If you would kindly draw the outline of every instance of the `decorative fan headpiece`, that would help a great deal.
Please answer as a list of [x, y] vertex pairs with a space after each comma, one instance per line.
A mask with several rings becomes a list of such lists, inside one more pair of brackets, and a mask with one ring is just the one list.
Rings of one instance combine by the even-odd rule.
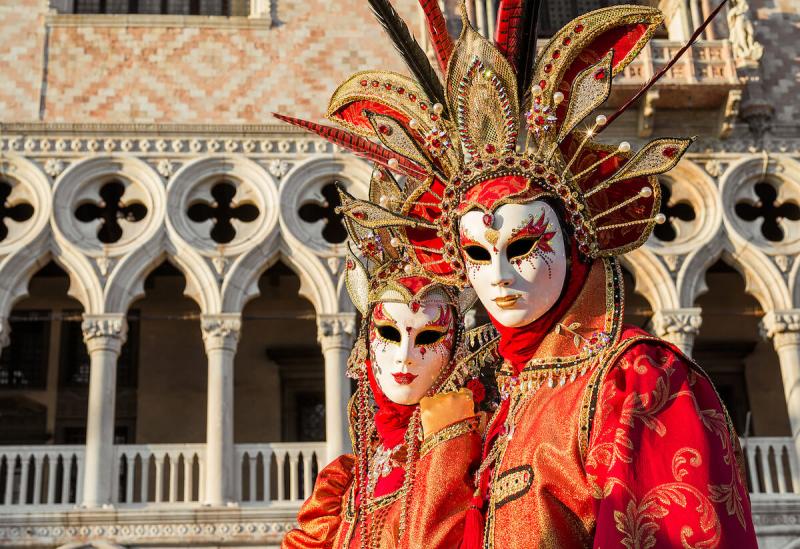
[[[577, 126], [609, 97], [612, 77], [622, 71], [642, 49], [664, 18], [656, 8], [624, 5], [600, 9], [577, 18], [555, 34], [541, 52], [535, 56], [537, 1], [501, 0], [494, 45], [471, 27], [462, 4], [463, 31], [455, 43], [449, 36], [437, 1], [422, 0], [440, 69], [446, 75], [443, 86], [425, 54], [387, 0], [370, 0], [371, 6], [416, 78], [385, 71], [360, 72], [352, 76], [335, 91], [328, 106], [328, 117], [346, 129], [339, 129], [285, 116], [276, 117], [316, 133], [384, 168], [369, 201], [359, 200], [342, 191], [342, 209], [352, 233], [357, 229], [374, 231], [377, 248], [391, 246], [384, 253], [435, 280], [463, 286], [467, 279], [458, 244], [458, 219], [469, 210], [482, 209], [487, 227], [493, 224], [493, 211], [502, 204], [549, 197], [562, 203], [579, 251], [590, 258], [624, 253], [642, 245], [659, 221], [660, 187], [655, 177], [675, 166], [693, 139], [654, 139], [634, 155], [625, 141], [615, 148], [591, 140], [609, 120], [599, 115], [589, 128]], [[406, 178], [401, 193], [390, 171]]]

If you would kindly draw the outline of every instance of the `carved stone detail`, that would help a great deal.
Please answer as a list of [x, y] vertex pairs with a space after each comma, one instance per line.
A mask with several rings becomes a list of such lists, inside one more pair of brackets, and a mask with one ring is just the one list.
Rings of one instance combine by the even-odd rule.
[[702, 324], [701, 310], [698, 308], [687, 308], [689, 309], [665, 310], [657, 311], [654, 316], [652, 321], [654, 331], [658, 336], [663, 337], [672, 334], [676, 334], [697, 335]]
[[777, 350], [786, 345], [800, 345], [800, 309], [795, 309], [786, 311], [771, 311], [765, 314], [760, 324], [760, 330], [763, 337], [772, 339]]
[[119, 353], [127, 337], [127, 322], [124, 314], [120, 313], [112, 313], [108, 314], [85, 314], [81, 326], [84, 340], [90, 353], [99, 349], [107, 349]]
[[339, 314], [322, 314], [317, 316], [318, 336], [318, 340], [322, 348], [323, 352], [333, 348], [342, 349], [348, 349], [352, 346], [354, 337], [357, 329], [356, 322], [356, 315], [353, 313], [343, 313]]
[[222, 348], [235, 349], [241, 333], [241, 315], [237, 313], [224, 313], [220, 314], [203, 315], [201, 321], [202, 336], [207, 350]]

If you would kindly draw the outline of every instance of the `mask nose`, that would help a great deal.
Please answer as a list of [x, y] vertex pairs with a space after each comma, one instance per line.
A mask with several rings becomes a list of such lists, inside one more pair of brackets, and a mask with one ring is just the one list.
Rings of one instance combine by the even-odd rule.
[[412, 362], [411, 351], [411, 345], [410, 338], [406, 336], [403, 336], [401, 341], [398, 346], [394, 356], [395, 363], [400, 366], [405, 365], [410, 366]]
[[504, 287], [510, 286], [514, 278], [510, 263], [501, 255], [492, 258], [492, 263], [491, 267], [492, 271], [490, 281], [493, 286]]

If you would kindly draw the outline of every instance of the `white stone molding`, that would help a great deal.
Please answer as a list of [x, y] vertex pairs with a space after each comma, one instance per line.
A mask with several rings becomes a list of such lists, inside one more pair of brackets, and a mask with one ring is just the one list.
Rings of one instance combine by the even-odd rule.
[[[136, 249], [158, 235], [162, 228], [166, 210], [166, 198], [163, 184], [159, 175], [145, 162], [133, 156], [101, 156], [73, 164], [60, 175], [53, 188], [53, 229], [60, 244], [78, 249], [85, 255], [92, 258], [117, 257]], [[129, 203], [134, 200], [142, 203], [147, 209], [147, 215], [140, 221], [135, 223], [119, 220], [124, 234], [118, 242], [104, 245], [96, 236], [100, 222], [82, 223], [75, 216], [75, 209], [84, 202], [96, 202], [100, 200], [98, 192], [102, 185], [111, 180], [119, 180], [126, 186], [124, 200]]]
[[720, 179], [720, 188], [721, 202], [724, 206], [724, 221], [731, 239], [740, 246], [755, 245], [767, 255], [794, 255], [800, 253], [800, 223], [784, 220], [778, 222], [785, 235], [781, 242], [773, 242], [766, 239], [761, 232], [762, 220], [746, 221], [738, 217], [734, 210], [737, 203], [743, 200], [754, 202], [759, 200], [754, 190], [754, 185], [761, 181], [766, 181], [774, 186], [778, 194], [776, 201], [782, 203], [792, 200], [796, 201], [800, 193], [800, 163], [783, 155], [766, 156], [762, 155], [752, 155], [731, 164]]
[[635, 286], [634, 291], [644, 297], [648, 302], [653, 310], [668, 309], [679, 307], [679, 299], [675, 281], [666, 267], [651, 250], [645, 247], [641, 247], [620, 257], [621, 263], [634, 276]]
[[772, 339], [777, 350], [788, 345], [800, 346], [800, 309], [782, 311], [771, 311], [765, 314], [760, 325], [762, 336]]
[[658, 336], [677, 345], [686, 355], [691, 356], [694, 340], [699, 332], [702, 323], [701, 308], [685, 308], [683, 309], [672, 309], [656, 310], [651, 322], [653, 332]]
[[201, 326], [202, 334], [206, 350], [221, 349], [235, 350], [241, 333], [242, 323], [240, 314], [236, 313], [229, 313], [225, 314], [218, 314], [202, 315]]
[[301, 206], [310, 203], [322, 203], [326, 199], [319, 193], [323, 186], [335, 182], [341, 184], [354, 196], [366, 197], [372, 170], [367, 163], [350, 154], [314, 158], [298, 164], [282, 179], [280, 187], [281, 223], [283, 237], [292, 245], [301, 245], [309, 248], [320, 256], [343, 255], [346, 251], [346, 244], [331, 244], [322, 237], [323, 220], [311, 223], [301, 219], [298, 212]]
[[357, 329], [356, 316], [354, 313], [342, 313], [338, 314], [321, 314], [317, 315], [318, 339], [324, 353], [330, 349], [346, 349], [349, 351], [352, 346]]
[[[167, 222], [185, 243], [207, 257], [223, 256], [228, 257], [238, 256], [269, 237], [277, 228], [280, 207], [277, 185], [266, 169], [246, 157], [238, 156], [204, 158], [185, 164], [174, 175], [168, 186], [167, 193], [168, 213]], [[213, 223], [209, 220], [202, 224], [193, 222], [188, 218], [187, 211], [190, 206], [200, 201], [209, 203], [213, 202], [210, 191], [213, 186], [223, 180], [232, 183], [236, 188], [233, 204], [247, 203], [256, 206], [259, 211], [258, 219], [246, 224], [236, 219], [232, 220], [236, 233], [235, 239], [228, 244], [218, 244], [208, 235]]]
[[646, 247], [660, 254], [684, 255], [713, 240], [717, 235], [722, 224], [721, 200], [713, 179], [696, 163], [690, 160], [684, 159], [665, 176], [661, 176], [670, 188], [672, 203], [686, 202], [692, 205], [696, 219], [689, 221], [677, 219], [668, 220], [667, 223], [673, 223], [676, 231], [676, 240], [669, 242], [661, 241], [653, 235], [647, 242]]
[[124, 315], [119, 313], [113, 313], [111, 314], [84, 314], [81, 326], [84, 340], [90, 353], [96, 348], [112, 350], [118, 354], [127, 337], [127, 322]]
[[8, 234], [4, 240], [0, 242], [0, 257], [6, 256], [29, 245], [43, 233], [49, 230], [48, 224], [52, 211], [52, 205], [50, 185], [47, 175], [34, 163], [19, 155], [1, 155], [0, 160], [0, 179], [7, 181], [12, 187], [12, 191], [6, 201], [11, 206], [23, 203], [29, 203], [33, 208], [32, 216], [27, 220], [20, 223], [7, 218], [4, 221], [8, 229]]

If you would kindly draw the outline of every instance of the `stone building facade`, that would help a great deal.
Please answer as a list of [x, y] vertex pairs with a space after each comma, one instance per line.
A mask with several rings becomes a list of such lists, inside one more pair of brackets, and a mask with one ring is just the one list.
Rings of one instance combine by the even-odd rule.
[[[356, 325], [356, 314], [341, 285], [344, 231], [334, 214], [333, 182], [342, 181], [355, 195], [365, 192], [370, 166], [324, 142], [272, 122], [273, 110], [320, 120], [329, 94], [345, 76], [369, 66], [403, 71], [365, 2], [260, 0], [23, 0], [0, 3], [0, 510], [0, 544], [7, 546], [67, 546], [266, 545], [278, 543], [321, 466], [349, 447], [344, 406], [351, 389], [343, 373]], [[628, 320], [676, 343], [708, 369], [728, 406], [745, 449], [756, 524], [763, 548], [800, 546], [800, 225], [799, 6], [790, 0], [730, 0], [730, 6], [660, 84], [606, 132], [610, 139], [628, 138], [634, 147], [653, 135], [698, 135], [690, 154], [662, 181], [667, 219], [645, 247], [625, 257]], [[617, 81], [609, 108], [623, 101], [662, 66], [714, 4], [709, 0], [661, 0], [668, 24]], [[550, 2], [543, 20], [545, 34], [581, 12], [609, 2]], [[489, 34], [494, 24], [492, 0], [467, 1], [475, 25]], [[414, 0], [394, 2], [421, 37], [422, 23]], [[457, 31], [454, 0], [443, 3]]]

